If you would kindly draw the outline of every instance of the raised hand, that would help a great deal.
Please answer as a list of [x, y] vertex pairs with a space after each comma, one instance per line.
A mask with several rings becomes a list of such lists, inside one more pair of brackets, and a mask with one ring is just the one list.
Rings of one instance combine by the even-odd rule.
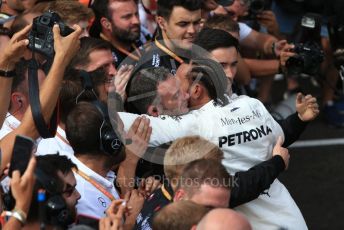
[[36, 160], [33, 156], [29, 162], [28, 166], [23, 175], [20, 175], [20, 171], [19, 170], [13, 171], [12, 176], [11, 183], [10, 183], [12, 194], [16, 201], [16, 209], [19, 209], [23, 211], [27, 214], [28, 211], [31, 203], [31, 198], [32, 196], [35, 179], [34, 171], [36, 166]]
[[108, 90], [112, 90], [121, 96], [122, 100], [125, 101], [126, 97], [126, 92], [125, 90], [130, 77], [133, 69], [134, 67], [131, 65], [125, 65], [121, 66], [114, 78], [112, 87]]
[[99, 229], [102, 230], [122, 230], [123, 228], [123, 219], [126, 208], [126, 202], [123, 200], [114, 200], [106, 212], [106, 217], [100, 219], [99, 224]]
[[273, 150], [272, 155], [274, 156], [278, 155], [282, 157], [284, 161], [285, 165], [285, 169], [288, 169], [290, 156], [287, 148], [282, 147], [283, 141], [282, 142], [282, 137], [279, 136], [277, 142], [274, 147]]
[[161, 187], [161, 185], [160, 181], [155, 179], [154, 177], [150, 176], [151, 177], [144, 178], [141, 180], [140, 185], [138, 189], [141, 194], [142, 194], [146, 197], [150, 196], [155, 190]]
[[14, 69], [15, 63], [20, 60], [20, 58], [24, 56], [24, 52], [26, 48], [29, 43], [29, 41], [27, 38], [28, 34], [32, 27], [32, 24], [30, 24], [18, 32], [14, 34], [0, 55], [0, 65], [1, 69], [8, 70]]
[[59, 27], [56, 23], [53, 27], [54, 40], [54, 44], [55, 56], [60, 57], [63, 62], [63, 63], [66, 67], [79, 49], [80, 47], [80, 42], [79, 38], [82, 32], [82, 30], [80, 26], [76, 25], [73, 26], [74, 32], [65, 37], [61, 36]]
[[271, 11], [267, 10], [257, 15], [258, 22], [266, 28], [269, 34], [279, 37], [280, 32], [279, 31], [279, 26], [274, 13]]
[[152, 128], [150, 126], [150, 120], [147, 118], [143, 116], [144, 117], [138, 117], [134, 122], [129, 130], [127, 134], [127, 139], [131, 139], [132, 143], [128, 145], [126, 145], [126, 148], [132, 153], [139, 157], [139, 158], [142, 157], [145, 152], [147, 148], [150, 137], [152, 132]]
[[311, 95], [310, 94], [305, 96], [301, 93], [298, 93], [296, 99], [296, 109], [298, 113], [299, 118], [303, 121], [307, 122], [308, 121], [314, 120], [319, 114], [319, 106], [317, 102], [317, 99]]

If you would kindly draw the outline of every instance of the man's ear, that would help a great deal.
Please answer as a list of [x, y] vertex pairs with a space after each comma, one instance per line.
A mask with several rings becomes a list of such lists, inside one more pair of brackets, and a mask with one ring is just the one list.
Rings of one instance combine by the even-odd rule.
[[193, 99], [197, 99], [201, 97], [203, 90], [202, 86], [198, 83], [195, 83], [191, 86], [190, 91], [190, 97]]
[[154, 117], [158, 117], [160, 114], [159, 108], [157, 106], [153, 105], [149, 105], [147, 110], [147, 114], [152, 116]]
[[156, 21], [161, 30], [165, 30], [166, 24], [167, 23], [165, 19], [161, 16], [156, 16]]
[[178, 189], [175, 193], [174, 197], [174, 201], [186, 200], [185, 199], [186, 194], [185, 190], [181, 189]]
[[107, 18], [103, 17], [100, 19], [100, 23], [101, 23], [103, 29], [107, 30], [111, 30], [111, 23]]

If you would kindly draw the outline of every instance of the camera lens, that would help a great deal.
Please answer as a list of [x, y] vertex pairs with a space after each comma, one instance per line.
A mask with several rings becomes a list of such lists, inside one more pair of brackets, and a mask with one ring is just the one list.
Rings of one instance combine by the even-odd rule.
[[47, 25], [49, 24], [50, 20], [50, 18], [46, 17], [42, 17], [40, 21], [42, 24]]

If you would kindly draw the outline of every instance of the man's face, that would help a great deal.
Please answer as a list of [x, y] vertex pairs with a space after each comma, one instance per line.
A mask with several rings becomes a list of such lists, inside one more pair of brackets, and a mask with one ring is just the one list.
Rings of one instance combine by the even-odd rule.
[[160, 27], [165, 35], [165, 39], [169, 39], [170, 42], [172, 42], [173, 48], [190, 49], [195, 38], [200, 29], [201, 15], [201, 10], [190, 11], [180, 6], [174, 6], [169, 19], [167, 20], [161, 18], [162, 22], [162, 26], [160, 23]]
[[189, 111], [188, 107], [188, 103], [189, 95], [188, 93], [181, 90], [181, 86], [179, 80], [175, 77], [171, 75], [167, 80], [159, 83], [157, 87], [157, 91], [158, 97], [160, 101], [159, 106], [161, 111], [160, 114], [169, 115], [179, 115], [187, 113]]
[[72, 171], [71, 171], [66, 174], [63, 174], [60, 170], [58, 173], [58, 176], [65, 182], [62, 194], [63, 197], [69, 210], [70, 210], [73, 218], [75, 219], [77, 214], [76, 207], [76, 205], [81, 196], [80, 197], [80, 193], [76, 190], [76, 180], [74, 175]]
[[135, 42], [140, 36], [140, 23], [138, 11], [138, 8], [134, 1], [115, 1], [109, 4], [109, 8], [111, 13], [111, 28], [112, 36], [122, 42], [129, 43]]
[[[105, 83], [105, 87], [106, 91], [107, 92], [110, 85], [111, 81], [113, 78], [117, 73], [116, 67], [115, 66], [113, 62], [113, 59], [111, 51], [103, 49], [104, 50], [96, 50], [92, 51], [89, 55], [90, 62], [84, 69], [89, 72], [93, 71], [99, 68], [104, 68], [106, 73], [107, 73], [107, 78]], [[102, 97], [106, 100], [107, 96], [105, 95], [101, 95], [99, 96]], [[98, 92], [101, 94], [102, 90]]]
[[201, 205], [212, 208], [227, 208], [229, 204], [230, 196], [230, 190], [223, 187], [214, 187], [207, 184], [202, 184], [199, 190], [200, 191], [195, 192], [189, 199], [194, 202]]
[[235, 47], [230, 47], [228, 48], [219, 48], [214, 50], [210, 52], [213, 60], [214, 60], [220, 63], [223, 67], [226, 75], [230, 80], [230, 82], [233, 82], [233, 80], [236, 74], [237, 70], [238, 58], [238, 53]]

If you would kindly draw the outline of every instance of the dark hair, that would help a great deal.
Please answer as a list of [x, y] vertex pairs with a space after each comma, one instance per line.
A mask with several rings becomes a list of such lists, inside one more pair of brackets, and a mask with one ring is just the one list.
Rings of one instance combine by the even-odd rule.
[[209, 18], [205, 23], [204, 28], [219, 29], [223, 30], [229, 33], [232, 32], [239, 32], [240, 30], [240, 28], [238, 22], [234, 21], [229, 14], [224, 15], [220, 15], [216, 14], [215, 15]]
[[192, 82], [197, 83], [198, 80], [206, 89], [210, 98], [214, 100], [217, 104], [223, 106], [228, 104], [228, 100], [226, 96], [227, 92], [228, 79], [225, 74], [223, 68], [220, 64], [213, 60], [209, 59], [193, 59], [192, 62], [193, 66], [191, 70], [188, 74], [188, 76]]
[[80, 39], [80, 48], [76, 55], [74, 56], [69, 65], [69, 68], [76, 68], [76, 66], [87, 67], [90, 63], [90, 59], [89, 57], [90, 53], [96, 50], [110, 50], [111, 52], [111, 44], [103, 39], [99, 39], [90, 37], [84, 37]]
[[128, 96], [126, 106], [128, 112], [140, 114], [146, 114], [149, 106], [152, 105], [157, 95], [157, 87], [159, 83], [166, 80], [170, 74], [169, 70], [163, 67], [151, 67], [149, 68], [145, 68], [138, 71], [134, 71], [129, 83], [127, 87], [127, 94]]
[[109, 6], [109, 0], [97, 0], [96, 2], [95, 0], [91, 7], [95, 15], [95, 17], [91, 27], [90, 28], [89, 32], [91, 37], [99, 38], [102, 30], [101, 22], [100, 22], [102, 17], [104, 17], [110, 20], [111, 19], [110, 14], [111, 16], [111, 13], [108, 6]]
[[[16, 63], [15, 68], [15, 72], [16, 74], [14, 78], [12, 83], [11, 90], [12, 93], [16, 91], [22, 82], [24, 82], [28, 73], [28, 71], [29, 61], [26, 60], [22, 58]], [[26, 89], [26, 93], [27, 91], [29, 89]]]
[[97, 108], [93, 104], [86, 102], [79, 102], [73, 109], [69, 114], [66, 121], [66, 136], [71, 146], [76, 154], [82, 154], [86, 153], [99, 154], [100, 152], [100, 128], [103, 122], [103, 116]]
[[205, 28], [200, 31], [200, 32], [197, 36], [194, 42], [194, 44], [195, 44], [203, 48], [209, 52], [218, 48], [226, 48], [233, 47], [237, 49], [238, 51], [239, 47], [239, 43], [238, 40], [228, 33], [223, 30], [217, 29]]
[[172, 12], [173, 8], [173, 7], [180, 6], [190, 11], [194, 11], [198, 10], [202, 8], [202, 0], [158, 0], [157, 7], [157, 15], [160, 16], [161, 16], [167, 20], [168, 20]]
[[65, 74], [60, 93], [59, 101], [60, 103], [60, 118], [63, 123], [65, 123], [68, 115], [71, 110], [75, 107], [77, 96], [79, 101], [92, 101], [98, 98], [99, 96], [98, 86], [105, 83], [106, 79], [106, 74], [104, 69], [100, 68], [95, 70], [96, 71], [88, 72], [93, 85], [93, 92], [90, 90], [86, 90], [82, 93], [84, 89], [81, 77], [81, 71], [83, 70], [69, 69]]
[[[60, 171], [64, 174], [62, 175], [66, 175], [70, 172], [72, 172], [72, 168], [76, 168], [77, 167], [70, 159], [65, 156], [62, 156], [58, 154], [48, 154], [50, 155], [38, 156], [36, 158], [37, 163], [36, 167], [36, 171], [38, 169], [44, 173], [45, 177], [50, 179], [54, 181], [54, 187], [52, 192], [61, 193], [64, 185], [63, 179], [58, 176], [58, 172]], [[39, 220], [39, 205], [37, 199], [37, 194], [38, 190], [48, 185], [42, 184], [39, 179], [36, 179], [35, 185], [33, 191], [33, 195], [32, 200], [28, 214], [27, 219], [28, 222], [34, 222]], [[46, 196], [52, 195], [56, 194], [49, 194], [48, 190]]]

